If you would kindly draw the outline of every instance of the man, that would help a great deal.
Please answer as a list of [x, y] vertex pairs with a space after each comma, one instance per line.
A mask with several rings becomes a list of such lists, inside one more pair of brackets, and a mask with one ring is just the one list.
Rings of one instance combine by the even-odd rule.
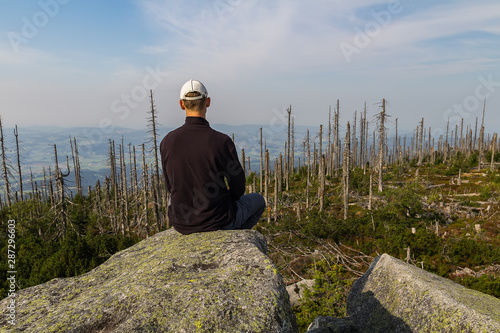
[[264, 198], [258, 193], [243, 195], [245, 191], [245, 176], [242, 168], [233, 142], [228, 136], [212, 129], [206, 119], [206, 113], [211, 101], [205, 86], [197, 80], [189, 80], [181, 88], [179, 105], [186, 113], [186, 120], [184, 125], [167, 134], [161, 143], [160, 148], [163, 171], [167, 190], [171, 195], [168, 210], [168, 215], [171, 223], [178, 232], [186, 234], [224, 229], [250, 229], [257, 223], [265, 208], [266, 204]]

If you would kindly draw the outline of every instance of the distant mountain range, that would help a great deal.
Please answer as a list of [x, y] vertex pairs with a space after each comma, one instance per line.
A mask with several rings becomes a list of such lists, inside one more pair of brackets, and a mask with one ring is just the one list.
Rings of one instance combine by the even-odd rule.
[[[128, 166], [130, 158], [129, 147], [135, 146], [138, 166], [142, 165], [142, 144], [146, 144], [147, 162], [151, 166], [152, 158], [152, 138], [148, 128], [140, 129], [134, 129], [115, 127], [111, 128], [79, 127], [70, 128], [41, 126], [33, 127], [18, 127], [21, 155], [21, 161], [23, 176], [23, 183], [27, 183], [31, 169], [36, 180], [42, 179], [44, 168], [47, 175], [49, 168], [53, 171], [55, 164], [54, 144], [57, 148], [59, 165], [65, 170], [67, 156], [71, 170], [73, 170], [70, 140], [76, 139], [79, 151], [81, 171], [83, 180], [83, 187], [94, 186], [97, 180], [103, 181], [110, 173], [109, 162], [109, 141], [114, 140], [117, 154], [123, 140], [126, 162]], [[264, 144], [270, 155], [271, 167], [273, 167], [275, 158], [279, 157], [279, 153], [284, 153], [288, 127], [285, 121], [278, 116], [267, 125], [238, 125], [210, 124], [213, 128], [232, 137], [241, 157], [241, 149], [245, 149], [245, 163], [247, 168], [249, 158], [251, 171], [258, 171], [260, 164], [260, 131], [261, 127]], [[10, 167], [10, 182], [15, 188], [18, 180], [16, 146], [13, 128], [4, 128], [4, 141], [7, 149], [6, 154]], [[295, 154], [296, 166], [299, 158], [303, 159], [303, 143], [309, 128], [311, 143], [310, 147], [313, 151], [314, 143], [319, 144], [319, 127], [295, 126]], [[173, 128], [160, 126], [157, 130], [158, 142]], [[328, 136], [328, 126], [323, 126], [323, 151], [327, 150]], [[345, 135], [344, 128], [340, 128], [340, 138], [343, 142]], [[393, 139], [390, 134], [387, 143], [390, 148], [393, 144]], [[407, 146], [410, 145], [412, 133], [408, 134]], [[376, 128], [376, 124], [370, 124], [370, 133]], [[4, 188], [3, 177], [0, 177], [0, 185]], [[68, 177], [70, 187], [74, 176]], [[370, 135], [367, 145], [371, 145], [372, 140]], [[400, 135], [406, 135], [407, 133], [400, 131]]]
[[[144, 142], [147, 150], [149, 163], [152, 159], [151, 150], [151, 135], [148, 129], [131, 129], [114, 127], [111, 131], [104, 128], [86, 127], [65, 128], [59, 127], [35, 126], [34, 127], [18, 128], [22, 171], [23, 175], [23, 183], [28, 182], [30, 170], [33, 172], [35, 179], [42, 179], [44, 167], [47, 174], [50, 166], [52, 171], [55, 166], [55, 159], [54, 146], [56, 144], [59, 166], [65, 169], [67, 156], [71, 170], [73, 170], [72, 157], [70, 141], [76, 139], [78, 147], [84, 188], [94, 185], [99, 178], [102, 182], [109, 173], [109, 141], [114, 140], [118, 155], [118, 147], [123, 141], [127, 164], [129, 160], [129, 145], [135, 146], [138, 163], [141, 159], [142, 150], [141, 146]], [[252, 171], [259, 170], [260, 152], [260, 128], [262, 128], [264, 143], [270, 154], [271, 161], [285, 150], [285, 143], [287, 139], [287, 125], [282, 123], [264, 125], [235, 125], [211, 124], [213, 128], [234, 138], [235, 144], [241, 155], [241, 149], [245, 148], [246, 164], [248, 166], [248, 157], [250, 157]], [[17, 169], [16, 142], [12, 128], [4, 128], [4, 133], [7, 156], [11, 166], [11, 182], [14, 187], [18, 178]], [[307, 126], [295, 126], [295, 142], [297, 158], [302, 154], [302, 143], [306, 135]], [[159, 127], [157, 131], [159, 141], [173, 128]], [[319, 126], [317, 129], [311, 129], [311, 139], [318, 141]], [[70, 182], [75, 179], [70, 175], [68, 178]], [[324, 140], [328, 132], [324, 131]], [[3, 186], [3, 177], [0, 183]]]

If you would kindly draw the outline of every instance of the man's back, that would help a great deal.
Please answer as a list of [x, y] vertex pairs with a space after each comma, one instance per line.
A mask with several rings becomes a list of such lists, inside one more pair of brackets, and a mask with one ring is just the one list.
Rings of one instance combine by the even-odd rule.
[[171, 201], [168, 212], [171, 224], [180, 232], [187, 234], [189, 233], [221, 229], [235, 219], [236, 210], [236, 202], [245, 192], [245, 176], [241, 167], [234, 144], [228, 136], [212, 129], [204, 118], [198, 117], [186, 117], [186, 123], [166, 136], [161, 143], [160, 147], [164, 177], [166, 181], [166, 186], [171, 195]]

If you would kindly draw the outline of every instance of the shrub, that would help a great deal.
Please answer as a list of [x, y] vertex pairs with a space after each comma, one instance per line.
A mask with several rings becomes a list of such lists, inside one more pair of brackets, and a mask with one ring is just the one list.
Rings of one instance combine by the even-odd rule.
[[407, 183], [402, 187], [391, 189], [387, 189], [384, 193], [388, 204], [380, 210], [385, 210], [397, 216], [399, 220], [403, 220], [407, 218], [415, 218], [419, 216], [424, 212], [422, 204], [422, 197], [423, 189], [421, 185], [414, 183]]
[[478, 152], [476, 151], [468, 157], [461, 152], [457, 152], [456, 155], [451, 158], [451, 164], [445, 173], [448, 176], [458, 175], [460, 169], [464, 172], [473, 167], [477, 166], [478, 162]]
[[496, 247], [495, 248], [490, 245], [474, 239], [459, 239], [459, 240], [450, 240], [449, 249], [445, 252], [449, 257], [452, 264], [464, 267], [472, 267], [500, 261], [500, 249]]
[[304, 292], [304, 297], [301, 302], [300, 306], [293, 308], [296, 315], [300, 333], [306, 331], [309, 324], [318, 316], [332, 316], [341, 318], [346, 316], [346, 305], [348, 292], [352, 284], [351, 280], [342, 279], [342, 265], [330, 265], [324, 260], [316, 263], [314, 277], [315, 281], [312, 290], [306, 288]]
[[483, 275], [479, 277], [468, 276], [455, 281], [461, 284], [468, 288], [472, 289], [491, 295], [495, 297], [500, 298], [500, 278], [495, 277], [487, 275]]
[[500, 184], [495, 182], [496, 183], [489, 183], [483, 186], [480, 190], [480, 199], [484, 200], [488, 200], [492, 197], [497, 197], [500, 193]]
[[362, 168], [356, 168], [351, 172], [350, 179], [350, 184], [351, 190], [359, 192], [361, 194], [365, 195], [369, 193], [369, 181], [370, 177], [368, 173], [364, 173]]
[[[487, 162], [491, 162], [492, 152], [493, 151], [489, 150], [485, 153], [485, 159]], [[494, 156], [494, 162], [500, 162], [500, 154], [499, 154], [496, 152]]]
[[249, 185], [253, 184], [254, 179], [255, 177], [256, 180], [260, 178], [256, 178], [257, 177], [256, 172], [251, 172], [246, 179], [246, 184]]

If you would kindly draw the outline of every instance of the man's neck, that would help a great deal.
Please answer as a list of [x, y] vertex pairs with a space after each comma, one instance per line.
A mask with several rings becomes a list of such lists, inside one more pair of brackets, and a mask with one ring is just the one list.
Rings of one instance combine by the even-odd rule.
[[206, 118], [206, 110], [204, 111], [195, 111], [187, 110], [186, 108], [186, 117], [199, 117], [207, 119]]

